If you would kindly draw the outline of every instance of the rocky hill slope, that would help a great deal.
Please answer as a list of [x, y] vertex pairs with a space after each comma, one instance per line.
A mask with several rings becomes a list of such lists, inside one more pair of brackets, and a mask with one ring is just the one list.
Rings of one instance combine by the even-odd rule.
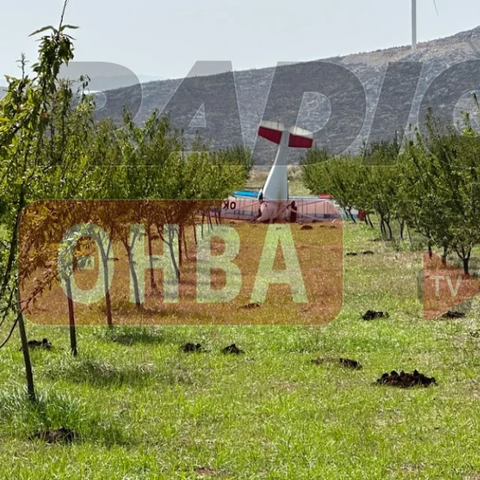
[[[187, 79], [158, 81], [106, 92], [106, 101], [98, 113], [119, 120], [124, 104], [136, 113], [136, 121], [143, 122], [154, 109], [170, 114], [173, 124], [191, 137], [197, 134], [217, 148], [243, 143], [250, 148], [255, 148], [257, 164], [271, 163], [274, 148], [255, 136], [260, 120], [282, 121], [289, 125], [295, 124], [315, 132], [316, 144], [337, 153], [357, 149], [365, 142], [391, 137], [408, 130], [411, 125], [422, 124], [426, 109], [430, 107], [447, 121], [459, 120], [461, 112], [472, 105], [471, 92], [480, 89], [480, 27], [451, 37], [420, 44], [415, 52], [409, 46], [264, 69], [228, 72], [229, 65], [198, 64]], [[298, 158], [299, 152], [292, 152], [292, 159]], [[224, 72], [210, 75], [217, 69]]]

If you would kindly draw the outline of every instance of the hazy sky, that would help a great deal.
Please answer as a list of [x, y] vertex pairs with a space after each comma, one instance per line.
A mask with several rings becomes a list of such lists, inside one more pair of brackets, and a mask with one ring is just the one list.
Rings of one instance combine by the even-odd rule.
[[[129, 68], [138, 75], [167, 78], [186, 76], [196, 60], [231, 60], [235, 70], [272, 66], [278, 62], [311, 60], [408, 44], [410, 40], [410, 0], [216, 0], [155, 1], [151, 0], [70, 0], [65, 22], [81, 27], [74, 34], [76, 41], [76, 60], [113, 62]], [[22, 0], [4, 3], [2, 10], [2, 27], [0, 31], [0, 74], [17, 74], [16, 61], [24, 51], [29, 59], [34, 60], [37, 44], [28, 34], [45, 25], [58, 23], [63, 0]], [[445, 37], [480, 25], [480, 0], [437, 0], [439, 16], [435, 12], [432, 0], [418, 0], [418, 23], [419, 41]]]

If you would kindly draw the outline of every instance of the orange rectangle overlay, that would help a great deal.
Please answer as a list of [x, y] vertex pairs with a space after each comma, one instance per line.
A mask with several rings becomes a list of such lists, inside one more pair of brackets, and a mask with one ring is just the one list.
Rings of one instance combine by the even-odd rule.
[[78, 325], [290, 325], [321, 325], [333, 320], [341, 311], [343, 303], [343, 227], [340, 213], [324, 221], [312, 220], [312, 224], [286, 223], [261, 224], [257, 222], [222, 218], [222, 201], [43, 201], [32, 204], [24, 210], [19, 227], [19, 286], [20, 306], [27, 319], [40, 325], [67, 325], [72, 322]]

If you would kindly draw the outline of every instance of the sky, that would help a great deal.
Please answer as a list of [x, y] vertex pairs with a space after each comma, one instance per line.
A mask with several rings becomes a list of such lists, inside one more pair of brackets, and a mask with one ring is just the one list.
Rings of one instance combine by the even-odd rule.
[[[411, 40], [411, 1], [407, 0], [175, 0], [169, 2], [149, 0], [70, 0], [64, 21], [81, 27], [72, 34], [76, 39], [75, 60], [85, 62], [112, 62], [127, 68], [144, 80], [160, 78], [184, 78], [198, 60], [231, 60], [234, 70], [273, 66], [280, 62], [294, 62], [312, 60], [409, 44]], [[63, 0], [21, 0], [2, 4], [2, 27], [0, 31], [0, 84], [4, 83], [3, 75], [19, 75], [16, 62], [23, 51], [32, 63], [36, 57], [37, 42], [28, 35], [44, 25], [58, 24]], [[448, 36], [480, 25], [480, 0], [437, 0], [438, 17], [432, 0], [418, 0], [418, 41], [426, 41]]]

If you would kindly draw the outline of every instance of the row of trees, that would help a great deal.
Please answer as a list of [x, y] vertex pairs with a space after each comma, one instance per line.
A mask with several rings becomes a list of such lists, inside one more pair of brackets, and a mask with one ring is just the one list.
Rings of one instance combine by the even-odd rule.
[[[35, 201], [48, 199], [115, 200], [121, 199], [138, 200], [202, 200], [223, 199], [236, 189], [243, 188], [253, 165], [252, 153], [241, 147], [212, 152], [208, 145], [197, 140], [193, 145], [187, 145], [181, 132], [173, 129], [167, 116], [161, 116], [155, 111], [142, 126], [137, 126], [129, 112], [125, 110], [123, 126], [115, 125], [111, 120], [95, 120], [95, 98], [88, 94], [88, 78], [80, 78], [79, 88], [72, 82], [60, 79], [60, 69], [74, 57], [73, 39], [68, 32], [76, 27], [63, 24], [66, 2], [58, 28], [47, 27], [36, 32], [41, 35], [38, 59], [27, 75], [26, 60], [21, 58], [21, 78], [7, 77], [8, 86], [0, 106], [0, 328], [12, 317], [16, 319], [10, 331], [19, 325], [27, 369], [27, 376], [31, 376], [24, 322], [18, 306], [18, 283], [27, 280], [47, 257], [41, 235], [32, 234], [42, 231], [43, 225], [58, 220], [48, 209], [39, 208], [36, 217], [31, 223], [32, 233], [28, 255], [29, 266], [20, 270], [24, 278], [18, 278], [18, 232], [24, 208]], [[30, 395], [34, 395], [32, 383], [29, 378]], [[41, 287], [46, 289], [48, 281]], [[54, 276], [60, 275], [57, 269]]]
[[[441, 249], [443, 261], [454, 251], [462, 261], [465, 273], [469, 274], [469, 264], [473, 248], [480, 243], [480, 137], [472, 128], [470, 119], [466, 114], [462, 128], [444, 124], [430, 114], [426, 120], [427, 133], [423, 134], [417, 129], [412, 137], [402, 144], [396, 139], [390, 142], [381, 142], [365, 146], [361, 154], [332, 157], [324, 150], [315, 150], [308, 153], [302, 165], [304, 183], [312, 192], [331, 194], [345, 211], [351, 214], [353, 208], [367, 213], [365, 221], [373, 227], [372, 214], [377, 216], [383, 238], [389, 240], [393, 238], [392, 225], [394, 221], [400, 226], [400, 235], [403, 240], [406, 232], [415, 232], [424, 237], [431, 256], [435, 247]], [[474, 100], [478, 107], [476, 96]]]

